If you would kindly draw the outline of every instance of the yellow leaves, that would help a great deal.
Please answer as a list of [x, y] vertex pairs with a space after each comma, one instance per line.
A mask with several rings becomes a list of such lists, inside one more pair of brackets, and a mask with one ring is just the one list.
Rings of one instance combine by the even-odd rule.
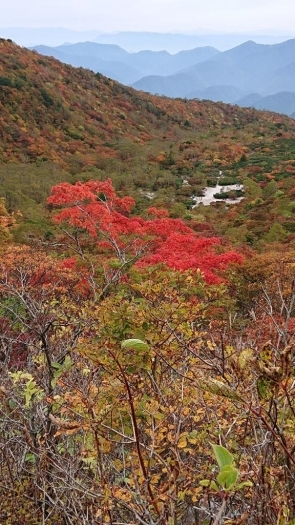
[[192, 492], [192, 502], [195, 503], [199, 500], [200, 496], [203, 491], [203, 490], [202, 486], [197, 486], [199, 487], [195, 487]]
[[14, 373], [10, 372], [9, 374], [13, 380], [15, 384], [22, 383], [19, 389], [21, 393], [25, 400], [25, 407], [28, 409], [33, 399], [38, 400], [42, 399], [44, 395], [44, 391], [38, 385], [31, 374], [25, 372], [19, 371]]
[[197, 444], [198, 440], [197, 438], [199, 437], [199, 433], [197, 431], [193, 431], [188, 434], [188, 442], [191, 444]]
[[147, 415], [149, 415], [155, 418], [156, 419], [162, 419], [163, 416], [160, 417], [159, 410], [159, 403], [157, 400], [153, 399], [150, 399], [146, 401], [144, 409]]
[[201, 407], [194, 410], [194, 412], [193, 421], [198, 423], [201, 421], [199, 420], [203, 420], [204, 417], [206, 412], [204, 407]]
[[185, 433], [181, 435], [179, 439], [177, 444], [178, 448], [182, 449], [187, 447], [187, 433]]
[[156, 485], [158, 484], [161, 478], [161, 475], [159, 474], [154, 474], [156, 475], [152, 475], [151, 480], [151, 484]]
[[5, 387], [2, 385], [0, 385], [0, 395], [5, 395], [6, 397], [7, 393]]
[[[177, 445], [178, 448], [182, 449], [186, 449], [187, 448], [189, 444], [194, 445], [198, 444], [198, 439], [197, 439], [199, 435], [197, 431], [193, 431], [191, 432], [185, 432], [180, 435]], [[191, 451], [190, 447], [185, 451]]]
[[210, 340], [207, 340], [206, 344], [207, 344], [208, 349], [212, 351], [216, 348], [216, 344]]
[[294, 419], [287, 419], [284, 428], [286, 434], [287, 434], [292, 438], [294, 438], [295, 436], [295, 423]]
[[116, 458], [113, 461], [113, 465], [114, 467], [118, 472], [122, 472], [124, 468], [124, 464], [120, 459]]
[[132, 499], [132, 495], [130, 491], [123, 488], [115, 487], [112, 492], [112, 496], [115, 498], [116, 498], [125, 502], [130, 502]]
[[9, 375], [12, 377], [13, 381], [17, 383], [23, 380], [33, 380], [33, 378], [32, 374], [26, 372], [19, 371], [14, 373], [10, 372]]
[[245, 349], [240, 353], [240, 354], [238, 358], [238, 363], [240, 367], [241, 370], [243, 370], [248, 366], [246, 365], [250, 364], [253, 359], [253, 350], [249, 348]]

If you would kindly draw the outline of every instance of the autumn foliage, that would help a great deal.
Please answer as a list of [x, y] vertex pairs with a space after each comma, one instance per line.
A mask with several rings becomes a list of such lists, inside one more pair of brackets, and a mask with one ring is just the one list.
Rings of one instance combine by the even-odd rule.
[[[89, 71], [69, 67], [0, 39], [0, 149], [2, 193], [0, 204], [0, 489], [0, 524], [13, 525], [223, 525], [295, 525], [295, 390], [295, 256], [292, 244], [294, 240], [294, 121], [279, 115], [208, 102], [173, 100], [142, 94]], [[244, 183], [245, 197], [241, 203], [193, 207], [193, 197], [220, 179], [221, 169], [225, 180]], [[216, 461], [216, 444], [229, 462]], [[24, 216], [17, 213], [26, 202]], [[229, 475], [235, 474], [234, 480], [227, 485]], [[54, 185], [45, 207], [50, 185]]]
[[166, 211], [150, 208], [149, 213], [150, 217], [146, 219], [130, 214], [135, 203], [131, 197], [117, 197], [110, 180], [102, 181], [92, 181], [71, 185], [66, 182], [52, 188], [52, 194], [47, 201], [49, 205], [63, 209], [55, 215], [54, 220], [59, 223], [66, 223], [73, 228], [83, 228], [96, 242], [98, 248], [106, 248], [123, 263], [134, 261], [141, 267], [163, 263], [175, 270], [182, 270], [194, 269], [200, 271], [208, 283], [215, 283], [220, 282], [219, 272], [227, 267], [231, 263], [241, 263], [242, 258], [238, 253], [222, 248], [220, 238], [211, 238], [197, 237], [194, 231], [181, 220], [168, 218]]

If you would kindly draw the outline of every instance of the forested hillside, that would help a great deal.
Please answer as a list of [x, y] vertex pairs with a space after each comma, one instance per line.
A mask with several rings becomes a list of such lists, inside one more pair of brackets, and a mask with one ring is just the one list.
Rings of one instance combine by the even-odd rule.
[[[72, 155], [76, 154], [78, 167], [83, 168], [90, 164], [99, 164], [99, 156], [120, 158], [120, 147], [127, 146], [129, 142], [136, 145], [144, 146], [158, 139], [160, 146], [178, 144], [201, 133], [209, 133], [212, 129], [223, 130], [225, 140], [232, 141], [233, 130], [231, 125], [235, 125], [236, 142], [245, 141], [248, 132], [253, 140], [260, 132], [260, 126], [266, 126], [265, 134], [273, 139], [276, 123], [285, 122], [291, 133], [295, 128], [294, 122], [275, 115], [258, 113], [250, 109], [243, 110], [237, 107], [192, 101], [172, 100], [138, 93], [104, 77], [83, 69], [74, 69], [55, 60], [21, 48], [7, 41], [1, 41], [1, 48], [1, 157], [2, 161], [21, 160], [26, 155], [28, 160], [55, 161], [67, 167], [72, 161]], [[136, 156], [131, 150], [130, 157]]]
[[[295, 406], [294, 402], [295, 362], [294, 214], [295, 122], [274, 113], [265, 113], [228, 105], [162, 98], [142, 94], [87, 70], [73, 68], [1, 40], [0, 45], [1, 192], [0, 221], [0, 422], [0, 523], [7, 525], [222, 525], [295, 525]], [[228, 205], [226, 198], [210, 206], [194, 206], [195, 196], [216, 183], [240, 183], [243, 199]]]
[[[293, 120], [271, 113], [260, 112], [219, 103], [173, 100], [142, 94], [87, 70], [73, 68], [21, 48], [10, 42], [2, 41], [0, 63], [1, 133], [0, 137], [2, 192], [9, 211], [20, 210], [27, 219], [39, 218], [51, 185], [64, 180], [73, 181], [81, 179], [111, 177], [117, 189], [136, 198], [138, 209], [143, 209], [151, 205], [164, 205], [175, 216], [184, 216], [194, 203], [194, 199], [208, 185], [214, 185], [221, 169], [225, 177], [225, 182], [245, 183], [251, 203], [248, 207], [246, 199], [240, 208], [250, 222], [250, 232], [246, 222], [234, 224], [226, 210], [218, 212], [223, 222], [217, 221], [220, 233], [229, 233], [232, 238], [238, 236], [255, 243], [268, 233], [274, 221], [282, 223], [286, 234], [292, 231], [292, 191], [295, 125]], [[262, 189], [270, 182], [274, 189], [268, 192], [272, 207], [271, 215], [263, 211], [270, 201], [261, 198]], [[212, 210], [203, 209], [200, 218], [210, 222], [212, 213], [215, 229], [216, 217]], [[262, 222], [256, 220], [253, 227], [253, 214], [262, 215]], [[239, 229], [237, 236], [232, 227]]]

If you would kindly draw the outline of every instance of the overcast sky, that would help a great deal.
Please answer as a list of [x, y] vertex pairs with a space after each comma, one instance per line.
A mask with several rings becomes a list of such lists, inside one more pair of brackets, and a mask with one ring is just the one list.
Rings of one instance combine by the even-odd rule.
[[294, 32], [295, 20], [295, 0], [289, 0], [48, 0], [6, 0], [1, 7], [0, 22], [0, 27], [30, 27], [61, 26], [78, 30], [99, 30], [107, 32], [128, 30], [137, 31], [192, 31], [202, 29], [217, 31], [244, 32], [270, 30], [278, 32]]

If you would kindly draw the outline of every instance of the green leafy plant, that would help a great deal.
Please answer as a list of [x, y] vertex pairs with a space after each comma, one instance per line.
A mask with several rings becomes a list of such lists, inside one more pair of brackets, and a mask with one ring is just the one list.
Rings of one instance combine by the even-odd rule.
[[221, 523], [222, 517], [225, 511], [228, 498], [230, 493], [241, 490], [245, 487], [252, 487], [252, 482], [248, 480], [240, 483], [238, 483], [239, 471], [235, 465], [234, 458], [232, 454], [224, 447], [220, 445], [211, 444], [215, 458], [218, 464], [219, 472], [215, 480], [205, 479], [200, 481], [200, 485], [219, 493], [223, 499], [222, 504], [216, 517], [213, 525], [217, 525]]

